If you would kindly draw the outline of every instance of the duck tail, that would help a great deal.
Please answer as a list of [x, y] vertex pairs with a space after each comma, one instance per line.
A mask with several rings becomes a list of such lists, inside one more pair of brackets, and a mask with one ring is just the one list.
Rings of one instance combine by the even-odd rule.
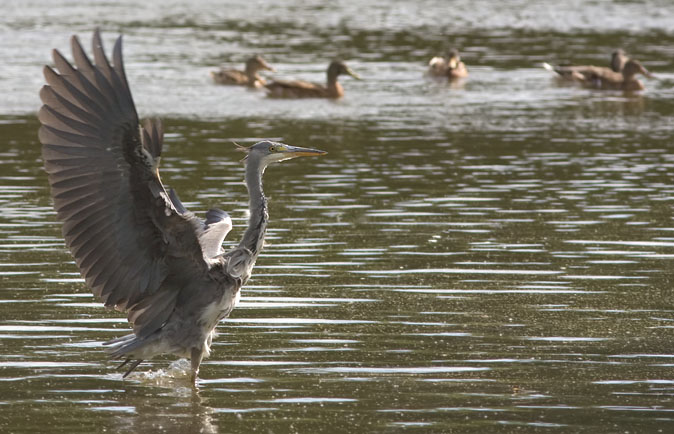
[[546, 62], [542, 62], [541, 66], [545, 69], [549, 71], [556, 72], [554, 67], [548, 63]]

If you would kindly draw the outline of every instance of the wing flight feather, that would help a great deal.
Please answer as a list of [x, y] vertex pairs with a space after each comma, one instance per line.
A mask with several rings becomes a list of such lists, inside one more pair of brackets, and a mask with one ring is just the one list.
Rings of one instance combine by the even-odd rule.
[[41, 89], [40, 96], [44, 104], [38, 115], [42, 125], [39, 132], [45, 169], [48, 175], [57, 216], [63, 223], [63, 235], [88, 286], [106, 305], [128, 313], [135, 332], [146, 335], [160, 327], [174, 308], [177, 290], [174, 284], [164, 284], [172, 269], [178, 264], [185, 280], [207, 271], [200, 236], [217, 232], [219, 237], [224, 231], [224, 220], [205, 225], [179, 202], [175, 204], [159, 179], [157, 168], [162, 149], [163, 127], [158, 120], [150, 120], [140, 125], [123, 67], [121, 36], [115, 43], [110, 64], [103, 49], [100, 34], [96, 31], [93, 38], [93, 64], [76, 37], [70, 39], [75, 67], [57, 51], [52, 52], [56, 70], [48, 66], [43, 71], [48, 84]]

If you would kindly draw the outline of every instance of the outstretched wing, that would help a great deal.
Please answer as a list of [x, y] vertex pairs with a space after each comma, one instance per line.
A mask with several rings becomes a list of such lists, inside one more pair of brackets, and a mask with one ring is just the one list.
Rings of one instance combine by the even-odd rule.
[[136, 332], [148, 333], [163, 323], [173, 309], [177, 290], [176, 284], [162, 284], [175, 264], [181, 265], [181, 278], [187, 279], [207, 269], [198, 240], [203, 223], [181, 206], [177, 209], [159, 179], [158, 165], [162, 147], [162, 129], [159, 121], [148, 121], [141, 129], [123, 67], [121, 37], [115, 42], [112, 65], [106, 57], [101, 42], [100, 33], [96, 31], [93, 38], [93, 55], [95, 64], [90, 61], [75, 36], [71, 40], [75, 68], [55, 49], [53, 55], [58, 72], [47, 66], [44, 72], [48, 84], [42, 88], [40, 95], [44, 104], [39, 113], [42, 126], [39, 133], [44, 161], [58, 218], [62, 221], [64, 237], [87, 284], [106, 305], [127, 312]]

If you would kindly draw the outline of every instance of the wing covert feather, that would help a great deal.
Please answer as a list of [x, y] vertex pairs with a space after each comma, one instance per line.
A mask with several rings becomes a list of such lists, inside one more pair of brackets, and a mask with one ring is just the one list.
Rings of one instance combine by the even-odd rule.
[[223, 253], [222, 244], [226, 236], [232, 228], [232, 221], [227, 212], [215, 208], [209, 210], [206, 214], [206, 219], [203, 232], [199, 235], [199, 242], [205, 259], [213, 258]]

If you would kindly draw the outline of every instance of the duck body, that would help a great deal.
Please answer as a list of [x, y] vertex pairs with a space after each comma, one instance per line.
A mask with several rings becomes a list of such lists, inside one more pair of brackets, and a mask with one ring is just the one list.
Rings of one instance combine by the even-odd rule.
[[617, 72], [612, 69], [607, 67], [587, 66], [561, 66], [553, 67], [544, 63], [544, 67], [555, 72], [563, 79], [577, 82], [586, 87], [610, 90], [637, 91], [646, 89], [641, 81], [636, 78], [636, 74], [640, 73], [649, 77], [652, 75], [637, 60], [628, 60], [624, 65], [621, 71]]
[[[585, 81], [585, 77], [592, 77], [600, 75], [612, 76], [608, 72], [612, 71], [616, 73], [621, 73], [626, 63], [630, 60], [622, 49], [618, 49], [612, 53], [609, 68], [600, 67], [592, 65], [571, 65], [557, 66], [553, 67], [546, 63], [542, 64], [545, 68], [551, 71], [557, 72], [558, 78], [572, 82]], [[617, 80], [619, 76], [613, 76], [613, 81]]]
[[262, 87], [266, 83], [264, 79], [257, 74], [249, 76], [243, 71], [232, 69], [219, 69], [221, 70], [211, 72], [211, 76], [216, 84], [225, 85], [238, 85], [254, 87]]
[[272, 98], [289, 98], [293, 99], [306, 98], [326, 98], [335, 99], [343, 97], [344, 93], [343, 87], [337, 81], [323, 85], [301, 80], [274, 80], [265, 86], [268, 91], [268, 96]]
[[360, 77], [341, 61], [335, 59], [329, 66], [327, 70], [327, 80], [326, 85], [300, 80], [275, 80], [265, 85], [268, 97], [273, 98], [286, 98], [290, 99], [309, 98], [318, 98], [337, 99], [344, 96], [344, 92], [343, 88], [337, 79], [339, 75], [345, 74], [360, 80]]
[[255, 88], [261, 88], [267, 83], [257, 72], [261, 70], [275, 71], [261, 56], [257, 55], [251, 57], [246, 61], [245, 70], [243, 71], [235, 69], [226, 69], [222, 68], [216, 71], [211, 71], [211, 77], [216, 84], [225, 85], [240, 85]]

